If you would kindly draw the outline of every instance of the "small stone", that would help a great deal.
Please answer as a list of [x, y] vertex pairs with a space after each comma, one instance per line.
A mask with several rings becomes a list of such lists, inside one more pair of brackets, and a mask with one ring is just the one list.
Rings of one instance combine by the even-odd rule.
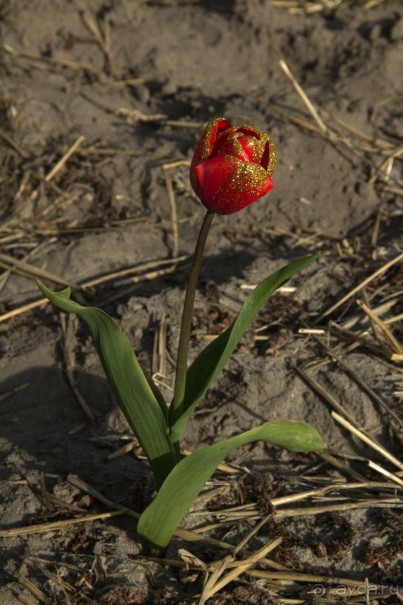
[[151, 96], [149, 88], [143, 84], [137, 84], [131, 86], [133, 92], [136, 97], [141, 103], [148, 104], [149, 101]]

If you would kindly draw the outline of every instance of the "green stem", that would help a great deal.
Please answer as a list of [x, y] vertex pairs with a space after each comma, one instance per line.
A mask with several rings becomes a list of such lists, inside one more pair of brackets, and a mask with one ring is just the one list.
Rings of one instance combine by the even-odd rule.
[[210, 226], [215, 213], [207, 212], [203, 221], [199, 234], [195, 250], [187, 286], [183, 310], [181, 330], [177, 358], [175, 385], [174, 396], [170, 408], [170, 418], [173, 418], [176, 411], [182, 406], [185, 393], [188, 356], [192, 318], [195, 294], [206, 242]]

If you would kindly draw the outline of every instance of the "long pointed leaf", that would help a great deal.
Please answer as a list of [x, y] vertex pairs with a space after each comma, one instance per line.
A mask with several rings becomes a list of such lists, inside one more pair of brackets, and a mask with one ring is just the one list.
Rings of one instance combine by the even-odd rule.
[[158, 548], [163, 548], [168, 544], [174, 532], [188, 509], [206, 482], [226, 455], [239, 446], [259, 440], [268, 441], [294, 451], [304, 452], [309, 451], [316, 451], [324, 449], [325, 445], [314, 428], [305, 423], [288, 421], [276, 421], [266, 423], [260, 427], [251, 430], [214, 445], [202, 449], [192, 454], [177, 464], [165, 481], [153, 501], [143, 513], [138, 523], [137, 532]]
[[86, 322], [97, 350], [105, 372], [116, 398], [132, 429], [144, 450], [150, 462], [156, 482], [160, 485], [177, 462], [173, 446], [169, 438], [165, 415], [162, 407], [162, 400], [157, 400], [156, 392], [144, 374], [134, 353], [127, 339], [114, 322], [107, 314], [96, 308], [84, 307], [73, 301], [69, 300], [70, 294], [70, 288], [57, 293], [51, 291], [42, 283], [38, 281], [38, 286], [43, 293], [51, 302], [64, 311], [76, 313]]
[[257, 286], [245, 302], [233, 323], [218, 337], [205, 347], [191, 365], [188, 370], [186, 378], [186, 385], [184, 399], [174, 409], [171, 405], [169, 423], [171, 427], [171, 437], [173, 441], [178, 440], [192, 412], [204, 394], [224, 367], [239, 342], [261, 309], [273, 293], [290, 278], [293, 274], [302, 269], [318, 258], [318, 253], [303, 259], [295, 261], [277, 271], [268, 277]]

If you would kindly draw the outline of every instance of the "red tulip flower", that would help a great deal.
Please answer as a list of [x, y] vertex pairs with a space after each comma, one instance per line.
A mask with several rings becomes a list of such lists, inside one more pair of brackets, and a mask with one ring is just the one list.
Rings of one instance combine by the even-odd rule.
[[230, 122], [223, 118], [217, 118], [209, 123], [203, 131], [195, 151], [190, 170], [190, 179], [194, 191], [209, 212], [221, 214], [229, 214], [237, 212], [258, 199], [274, 187], [271, 177], [276, 165], [276, 159], [275, 148], [268, 135], [249, 125], [232, 126]]

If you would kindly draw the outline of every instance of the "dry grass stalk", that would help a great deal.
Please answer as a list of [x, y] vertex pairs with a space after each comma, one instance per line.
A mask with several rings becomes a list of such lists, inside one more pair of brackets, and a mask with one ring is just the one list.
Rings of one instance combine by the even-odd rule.
[[[345, 511], [372, 508], [403, 508], [403, 498], [397, 497], [374, 498], [349, 501], [342, 497], [333, 498], [338, 502], [335, 504], [317, 504], [313, 506], [306, 506], [298, 508], [292, 508], [276, 509], [274, 515], [275, 519], [309, 516], [317, 515], [330, 512]], [[202, 533], [243, 521], [251, 521], [256, 520], [263, 524], [267, 522], [268, 519], [273, 517], [272, 514], [262, 518], [261, 514], [256, 509], [237, 515], [225, 515], [226, 511], [219, 511], [222, 520], [216, 523], [205, 525], [194, 530], [197, 533]], [[396, 485], [392, 484], [388, 484], [388, 489], [396, 489]]]
[[28, 60], [42, 63], [70, 68], [74, 70], [93, 72], [96, 72], [95, 68], [88, 64], [80, 63], [68, 60], [51, 57], [46, 57], [32, 53], [20, 51], [14, 48], [8, 44], [3, 44], [1, 49], [12, 56], [16, 58], [28, 59]]
[[69, 282], [58, 276], [43, 270], [24, 261], [21, 261], [0, 252], [0, 261], [8, 266], [10, 271], [20, 269], [26, 276], [30, 276], [32, 278], [38, 278], [47, 280], [55, 284], [61, 284], [78, 290], [81, 287], [76, 284]]
[[[393, 293], [393, 298], [386, 300], [372, 309], [373, 313], [376, 313], [377, 316], [380, 317], [391, 310], [395, 305], [398, 300], [397, 296]], [[369, 317], [362, 317], [362, 314], [357, 313], [352, 316], [343, 322], [343, 327], [347, 329], [351, 328], [358, 324], [366, 325], [370, 323]], [[389, 320], [385, 320], [386, 324]]]
[[386, 340], [396, 354], [401, 355], [403, 354], [403, 348], [395, 337], [385, 324], [371, 308], [366, 304], [362, 301], [356, 301], [359, 306], [366, 314], [375, 325], [380, 329]]
[[138, 122], [145, 123], [164, 122], [167, 120], [167, 116], [164, 114], [151, 114], [147, 115], [136, 109], [130, 108], [120, 108], [116, 111], [116, 115], [126, 117], [129, 123], [134, 123]]
[[389, 178], [391, 172], [393, 167], [393, 160], [399, 157], [403, 154], [403, 146], [398, 146], [392, 153], [387, 156], [379, 167], [369, 180], [368, 183], [373, 185], [378, 180], [382, 172], [385, 172], [387, 178]]
[[316, 342], [323, 348], [330, 357], [340, 365], [343, 369], [370, 398], [377, 403], [378, 406], [390, 416], [392, 422], [397, 426], [399, 430], [403, 429], [403, 420], [386, 402], [381, 396], [377, 393], [352, 370], [350, 366], [341, 359], [342, 358], [332, 350], [319, 338], [315, 338]]
[[[362, 594], [363, 582], [364, 581], [341, 577], [330, 577], [318, 574], [309, 574], [292, 571], [285, 568], [274, 571], [270, 571], [259, 569], [250, 569], [243, 571], [248, 575], [255, 578], [260, 578], [265, 580], [267, 586], [270, 586], [273, 595], [276, 595], [278, 602], [284, 605], [294, 605], [307, 603], [306, 599], [288, 597], [283, 594], [280, 595], [280, 589], [284, 594], [284, 589], [291, 589], [294, 594], [296, 589], [301, 594], [301, 584], [307, 583], [312, 585], [312, 591], [309, 587], [303, 592], [309, 595], [313, 592], [315, 585], [319, 584], [339, 587], [341, 586], [348, 587], [348, 594]], [[187, 567], [195, 570], [200, 569], [200, 564], [192, 565], [182, 560], [170, 559], [162, 559], [148, 556], [147, 560], [153, 561], [162, 565], [167, 565], [180, 568]], [[221, 569], [229, 569], [243, 563], [237, 561], [229, 562], [230, 556], [213, 564], [216, 568], [216, 576], [220, 573]], [[377, 591], [379, 595], [383, 597], [396, 594], [394, 587], [387, 588], [388, 586], [371, 583], [371, 589]], [[272, 561], [264, 557], [259, 560], [259, 563], [271, 568]], [[327, 595], [334, 593], [330, 587], [326, 592]], [[349, 600], [352, 604], [356, 600]]]
[[[277, 580], [284, 582], [289, 582], [302, 583], [304, 582], [318, 584], [323, 583], [333, 585], [343, 585], [357, 588], [362, 587], [363, 582], [359, 580], [354, 580], [349, 578], [324, 576], [319, 574], [308, 574], [290, 571], [279, 571], [251, 570], [247, 573], [253, 577]], [[375, 585], [379, 591], [383, 586]]]
[[358, 427], [359, 425], [355, 418], [351, 415], [339, 401], [312, 377], [307, 373], [300, 368], [296, 368], [297, 373], [303, 378], [305, 382], [325, 400], [330, 406], [349, 420], [352, 425]]
[[9, 391], [0, 395], [0, 403], [1, 403], [21, 391], [25, 389], [29, 386], [29, 382], [24, 384], [20, 385]]
[[357, 0], [331, 0], [270, 0], [270, 3], [273, 8], [281, 9], [285, 9], [292, 15], [311, 15], [326, 11], [331, 12], [344, 7], [353, 6], [357, 4], [361, 4], [363, 8], [367, 10], [372, 9], [388, 1], [386, 0]]
[[173, 239], [172, 254], [173, 258], [177, 258], [179, 250], [179, 234], [178, 221], [176, 199], [173, 184], [169, 172], [172, 166], [171, 164], [164, 164], [162, 168], [169, 201], [171, 210], [172, 229]]
[[[320, 135], [334, 145], [341, 145], [349, 154], [362, 159], [367, 154], [386, 156], [378, 167], [374, 168], [374, 174], [369, 180], [370, 184], [380, 183], [383, 189], [389, 191], [392, 178], [392, 172], [395, 160], [400, 159], [403, 152], [402, 146], [395, 147], [393, 143], [379, 138], [375, 138], [361, 132], [356, 128], [345, 123], [341, 120], [328, 114], [322, 110], [322, 115], [326, 115], [327, 123], [322, 119], [317, 110], [291, 72], [287, 64], [282, 60], [280, 66], [289, 80], [313, 119], [314, 124], [299, 116], [272, 103], [269, 104], [262, 100], [260, 101], [288, 120], [305, 129]], [[394, 193], [402, 196], [403, 189], [394, 186]], [[323, 0], [317, 6], [323, 6]], [[371, 157], [371, 162], [375, 163], [375, 159]], [[401, 185], [400, 181], [394, 183]], [[356, 139], [351, 139], [352, 134]]]
[[205, 605], [206, 597], [209, 593], [210, 588], [215, 584], [224, 572], [227, 566], [233, 559], [232, 555], [228, 555], [220, 561], [217, 562], [209, 578], [206, 578], [202, 593], [196, 605]]
[[183, 128], [199, 129], [203, 126], [203, 122], [198, 122], [179, 120], [168, 120], [164, 123], [169, 126]]
[[[135, 219], [129, 219], [122, 221], [116, 221], [107, 226], [82, 226], [78, 225], [62, 227], [49, 225], [45, 227], [39, 226], [32, 231], [33, 234], [39, 236], [47, 236], [52, 235], [57, 236], [67, 234], [99, 233], [113, 231], [118, 231], [123, 227], [133, 224], [137, 224], [147, 220], [144, 218], [139, 218]], [[57, 241], [57, 237], [53, 237], [53, 241]]]
[[151, 114], [147, 115], [136, 109], [130, 108], [120, 108], [116, 111], [116, 115], [126, 117], [129, 123], [143, 122], [144, 123], [161, 123], [165, 125], [173, 127], [198, 129], [204, 124], [203, 123], [183, 120], [170, 120], [166, 114]]
[[167, 374], [167, 347], [166, 343], [167, 339], [167, 328], [166, 315], [163, 313], [154, 335], [154, 339], [152, 359], [152, 376], [154, 381], [155, 377], [158, 381], [160, 386], [166, 378]]
[[4, 130], [0, 128], [0, 137], [13, 149], [25, 160], [28, 156], [29, 157], [27, 152], [20, 147]]
[[324, 242], [320, 239], [334, 239], [329, 234], [325, 234], [317, 230], [314, 231], [305, 229], [301, 229], [302, 233], [308, 233], [309, 237], [302, 236], [300, 232], [294, 232], [281, 228], [275, 227], [274, 229], [266, 228], [262, 229], [263, 232], [272, 235], [291, 238], [293, 240], [291, 247], [303, 246], [315, 251], [321, 248]]
[[[216, 481], [210, 480], [201, 494], [195, 499], [194, 503], [198, 504], [202, 502], [209, 501], [214, 498], [222, 495], [228, 493], [229, 489], [229, 484], [224, 482], [217, 482], [220, 487], [213, 487], [216, 485]], [[204, 509], [199, 511], [189, 511], [188, 514], [192, 516], [203, 516], [207, 513]], [[210, 489], [210, 485], [214, 486]]]
[[29, 303], [5, 313], [0, 316], [0, 322], [8, 321], [10, 319], [39, 307], [49, 302], [44, 298], [39, 299], [39, 300]]
[[377, 212], [373, 229], [371, 236], [371, 245], [375, 247], [378, 243], [379, 233], [380, 231], [381, 221], [383, 217], [383, 211], [381, 207]]
[[293, 75], [290, 69], [287, 64], [284, 60], [280, 60], [279, 64], [281, 68], [291, 83], [307, 109], [311, 115], [317, 125], [319, 129], [322, 133], [326, 133], [328, 129], [320, 117], [318, 112], [306, 94]]
[[66, 591], [70, 593], [74, 591], [73, 587], [58, 576], [54, 574], [48, 570], [36, 560], [30, 557], [29, 556], [26, 560], [27, 565], [41, 572], [45, 577], [56, 585], [62, 588]]
[[40, 492], [42, 499], [47, 503], [51, 505], [50, 507], [51, 509], [55, 507], [59, 509], [64, 509], [79, 514], [86, 513], [86, 510], [78, 506], [65, 501], [49, 493], [46, 487], [45, 478], [42, 473], [39, 478], [39, 482], [38, 488]]
[[45, 177], [45, 182], [50, 182], [63, 167], [67, 162], [72, 155], [76, 152], [80, 145], [84, 142], [85, 138], [84, 136], [79, 136], [77, 139], [69, 149], [56, 164]]
[[[198, 605], [204, 604], [209, 598], [242, 573], [246, 573], [253, 577], [262, 578], [269, 582], [272, 589], [278, 597], [280, 589], [296, 587], [300, 590], [301, 583], [323, 584], [349, 587], [349, 593], [357, 593], [362, 590], [363, 582], [359, 580], [355, 580], [348, 578], [309, 574], [291, 571], [276, 563], [280, 569], [268, 571], [252, 567], [257, 563], [264, 565], [270, 568], [274, 562], [262, 555], [266, 550], [266, 554], [281, 543], [281, 538], [242, 561], [235, 561], [232, 556], [227, 556], [222, 559], [211, 564], [209, 568], [211, 575], [205, 583], [202, 593], [198, 601]], [[195, 570], [207, 567], [204, 563], [189, 553], [190, 557], [185, 554], [183, 560], [161, 559], [150, 557], [148, 559], [163, 565], [169, 565], [175, 567], [190, 567]], [[371, 588], [378, 592], [382, 590], [382, 595], [395, 593], [391, 586], [390, 591], [384, 591], [387, 587], [371, 583]], [[306, 603], [305, 599], [294, 599], [281, 595], [281, 603]], [[228, 572], [222, 579], [224, 571], [233, 570]], [[327, 594], [332, 593], [330, 588]]]
[[369, 481], [363, 481], [365, 482], [344, 483], [340, 484], [340, 483], [333, 484], [313, 490], [272, 499], [271, 502], [272, 506], [277, 509], [279, 507], [292, 502], [299, 501], [310, 498], [317, 498], [325, 495], [331, 492], [358, 491], [361, 492], [369, 490], [375, 490], [379, 491], [384, 490], [396, 490], [396, 486], [390, 483]]
[[114, 460], [129, 453], [135, 449], [139, 444], [136, 440], [133, 440], [122, 446], [107, 456], [107, 460], [110, 461]]
[[[244, 572], [250, 576], [265, 579], [271, 586], [274, 590], [278, 591], [283, 588], [287, 588], [293, 585], [299, 589], [302, 583], [323, 584], [349, 587], [349, 592], [362, 591], [363, 584], [362, 580], [354, 580], [349, 578], [337, 577], [331, 577], [320, 575], [302, 573], [289, 570], [283, 566], [274, 562], [269, 559], [262, 557], [259, 561], [260, 564], [270, 568], [274, 564], [276, 571], [269, 571], [258, 569], [249, 569]], [[190, 564], [177, 559], [164, 559], [153, 557], [147, 557], [147, 560], [153, 561], [162, 565], [167, 565], [182, 568]], [[278, 603], [287, 604], [307, 603], [306, 599], [295, 599], [277, 595], [279, 600]], [[238, 561], [229, 562], [230, 557], [228, 557], [214, 563], [216, 568], [225, 566], [230, 568], [238, 565]], [[395, 594], [392, 586], [388, 592], [384, 590], [388, 587], [372, 583], [371, 586], [383, 595]], [[196, 570], [200, 569], [200, 565], [192, 565], [191, 568]], [[330, 594], [332, 589], [328, 589]]]
[[373, 438], [364, 431], [358, 428], [350, 422], [344, 417], [335, 412], [331, 412], [332, 418], [369, 446], [380, 454], [386, 459], [400, 470], [403, 470], [403, 464], [394, 456]]
[[367, 0], [364, 5], [365, 8], [367, 9], [371, 9], [376, 7], [388, 1], [389, 0]]
[[[322, 132], [316, 125], [311, 123], [305, 119], [286, 110], [278, 106], [273, 104], [265, 103], [265, 105], [269, 106], [271, 110], [293, 123], [307, 130], [318, 134], [322, 134]], [[259, 101], [262, 102], [262, 100]]]
[[29, 274], [22, 270], [15, 267], [14, 267], [10, 270], [8, 265], [0, 261], [0, 268], [4, 270], [4, 271], [2, 275], [5, 279], [10, 275], [12, 274], [20, 276], [28, 279], [32, 279], [32, 278]]
[[356, 294], [396, 264], [400, 263], [403, 259], [403, 252], [396, 257], [387, 262], [366, 278], [350, 291], [321, 315], [320, 319], [326, 317], [332, 313]]
[[361, 482], [365, 482], [366, 478], [360, 473], [351, 468], [344, 460], [341, 460], [336, 457], [328, 452], [320, 452], [318, 455], [324, 460], [339, 471], [343, 475], [347, 475], [355, 481]]
[[125, 297], [129, 296], [133, 293], [137, 291], [137, 284], [148, 281], [152, 281], [161, 277], [174, 273], [177, 269], [177, 265], [178, 259], [172, 259], [169, 267], [168, 268], [150, 272], [142, 275], [130, 278], [130, 283], [135, 284], [128, 288], [124, 289], [117, 293], [103, 300], [98, 306], [102, 308]]
[[46, 594], [30, 580], [24, 576], [19, 576], [18, 580], [20, 584], [30, 592], [40, 603], [44, 603], [48, 604], [49, 600]]
[[387, 350], [379, 342], [375, 343], [365, 335], [367, 331], [359, 333], [354, 332], [345, 328], [334, 321], [330, 320], [329, 323], [329, 328], [331, 335], [335, 335], [340, 338], [349, 342], [346, 352], [350, 353], [361, 346], [365, 348], [379, 356], [380, 348], [383, 355], [387, 357]]
[[[216, 524], [212, 524], [218, 527], [225, 524], [249, 520], [260, 520], [261, 516], [258, 512], [256, 508], [252, 506], [251, 510], [228, 512], [227, 510], [217, 511], [217, 515], [219, 520]], [[197, 528], [198, 533], [200, 531], [206, 532], [208, 527], [209, 532], [213, 525], [210, 525]]]
[[29, 597], [23, 594], [21, 595], [19, 595], [16, 597], [18, 601], [24, 605], [37, 605], [37, 600], [34, 601]]
[[[28, 568], [36, 570], [42, 574], [46, 579], [52, 583], [63, 592], [64, 600], [65, 605], [70, 605], [79, 601], [81, 603], [87, 603], [91, 605], [95, 605], [95, 601], [83, 594], [76, 593], [76, 588], [61, 578], [59, 574], [52, 573], [41, 563], [44, 561], [39, 558], [28, 557], [23, 561], [24, 574], [27, 572]], [[75, 586], [80, 586], [82, 577], [76, 582]], [[35, 605], [31, 601], [27, 601], [27, 605]], [[45, 603], [53, 603], [55, 602], [48, 599]], [[74, 568], [74, 571], [80, 572], [79, 568]], [[20, 576], [23, 575], [22, 571], [20, 571]], [[49, 563], [46, 559], [44, 563]], [[20, 601], [26, 603], [21, 598]]]
[[[283, 511], [279, 511], [279, 507], [292, 503], [313, 498], [320, 498], [331, 492], [385, 490], [396, 490], [396, 486], [389, 483], [385, 483], [364, 480], [353, 483], [335, 483], [316, 489], [271, 499], [270, 504], [276, 509], [276, 515], [280, 512], [280, 514], [286, 514], [291, 509], [286, 509]], [[251, 503], [240, 507], [232, 507], [217, 511], [210, 511], [210, 514], [215, 514], [220, 516], [223, 520], [227, 521], [231, 519], [244, 518], [256, 515], [257, 511], [255, 503]], [[266, 517], [262, 519], [251, 531], [235, 550], [236, 552], [245, 545], [256, 532], [272, 517], [271, 513]], [[244, 515], [240, 514], [237, 516], [231, 514], [242, 510], [246, 511]], [[340, 496], [331, 496], [335, 499], [340, 499]], [[295, 509], [299, 511], [305, 509]], [[400, 479], [398, 481], [400, 486]]]
[[[119, 276], [126, 275], [138, 271], [142, 271], [147, 267], [159, 265], [160, 266], [170, 265], [167, 269], [162, 269], [155, 271], [148, 272], [139, 276], [130, 278], [131, 283], [137, 284], [143, 281], [151, 281], [157, 278], [171, 273], [176, 270], [178, 262], [185, 260], [188, 257], [184, 256], [176, 259], [164, 259], [160, 261], [155, 261], [117, 272], [114, 272], [101, 277], [90, 280], [78, 285], [72, 287], [81, 290], [114, 280]], [[0, 323], [39, 307], [49, 302], [47, 298], [41, 298], [37, 300], [7, 312], [0, 315]], [[133, 291], [133, 287], [114, 295], [103, 301], [102, 305], [98, 306], [104, 306], [129, 294]], [[52, 276], [57, 280], [56, 276]]]
[[378, 464], [369, 459], [368, 464], [369, 467], [390, 479], [399, 485], [403, 487], [403, 480], [400, 479], [397, 475], [392, 473], [388, 471]]
[[100, 26], [90, 14], [83, 12], [82, 18], [84, 23], [92, 34], [93, 34], [96, 41], [100, 47], [102, 52], [103, 52], [109, 68], [109, 72], [113, 74], [111, 55], [111, 32], [109, 19], [107, 14], [104, 15], [103, 28], [103, 32]]
[[95, 422], [95, 416], [91, 409], [85, 400], [77, 386], [77, 381], [75, 376], [76, 358], [74, 351], [75, 343], [75, 332], [77, 328], [78, 321], [76, 316], [69, 314], [66, 323], [66, 316], [63, 314], [60, 315], [63, 338], [63, 348], [64, 370], [69, 384], [74, 396], [79, 404], [85, 415], [91, 422]]
[[[54, 243], [55, 238], [50, 238], [49, 241], [43, 242], [38, 245], [35, 242], [34, 248], [23, 257], [22, 262], [27, 263], [28, 260], [32, 259], [40, 252], [50, 244]], [[15, 270], [15, 262], [9, 265], [11, 266], [4, 267], [5, 269], [4, 273], [0, 277], [0, 294], [6, 285], [8, 280], [11, 276]], [[4, 242], [5, 238], [1, 238], [0, 243]]]
[[[89, 494], [107, 506], [114, 509], [121, 514], [125, 514], [136, 520], [138, 520], [140, 516], [138, 513], [127, 507], [118, 504], [108, 499], [102, 494], [74, 475], [70, 475], [66, 478], [72, 485]], [[196, 532], [178, 528], [175, 533], [175, 536], [192, 543], [197, 543], [227, 551], [233, 552], [233, 546], [222, 541], [198, 535]]]
[[[244, 560], [240, 561], [230, 561], [231, 557], [226, 557], [227, 564], [219, 566], [220, 574], [215, 576], [213, 573], [214, 581], [208, 580], [205, 585], [201, 596], [198, 602], [198, 605], [204, 605], [205, 602], [228, 584], [259, 562], [270, 552], [279, 546], [282, 542], [283, 538], [279, 537], [271, 543], [265, 546], [251, 556]], [[220, 579], [221, 574], [229, 567], [234, 567], [224, 577]]]
[[365, 141], [370, 144], [368, 151], [376, 152], [380, 148], [386, 153], [393, 148], [393, 144], [385, 139], [377, 138], [369, 135], [361, 131], [354, 126], [337, 117], [334, 117], [335, 122], [341, 126], [341, 127], [357, 137]]
[[[353, 416], [351, 416], [339, 402], [310, 376], [300, 370], [298, 371], [311, 387], [319, 393], [336, 411], [331, 412], [332, 418], [368, 445], [401, 470], [403, 470], [403, 464], [385, 448], [370, 434], [362, 428]], [[387, 470], [383, 474], [387, 476], [399, 484], [399, 480], [393, 479], [394, 475], [387, 475]], [[327, 453], [319, 454], [326, 459]]]
[[392, 193], [396, 195], [401, 196], [403, 197], [403, 188], [399, 188], [390, 186], [385, 185], [387, 186], [384, 186], [384, 190], [390, 193]]
[[67, 527], [73, 525], [90, 522], [97, 520], [105, 519], [124, 514], [121, 510], [115, 510], [115, 511], [97, 514], [85, 515], [85, 516], [59, 521], [51, 522], [25, 526], [23, 527], [0, 530], [0, 536], [5, 538], [31, 534], [62, 530]]
[[178, 553], [187, 570], [191, 569], [196, 570], [202, 570], [206, 576], [208, 572], [207, 565], [202, 560], [190, 552], [185, 549], [182, 548], [178, 549]]
[[[395, 323], [400, 323], [403, 319], [403, 313], [400, 314], [395, 316], [391, 318], [385, 319], [384, 323], [385, 325], [389, 325]], [[397, 297], [393, 302], [394, 303], [396, 303], [398, 301]]]
[[[92, 288], [112, 281], [116, 281], [123, 277], [129, 276], [133, 274], [140, 274], [146, 272], [140, 279], [144, 277], [147, 279], [147, 275], [151, 276], [155, 274], [152, 270], [158, 267], [170, 266], [175, 268], [178, 263], [188, 259], [188, 256], [184, 255], [185, 256], [178, 257], [174, 259], [158, 259], [154, 261], [148, 261], [122, 270], [111, 272], [97, 278], [91, 279], [83, 283], [80, 287], [84, 289]], [[137, 283], [136, 278], [129, 278], [131, 282]]]
[[283, 9], [287, 9], [291, 15], [314, 14], [321, 12], [326, 9], [330, 10], [342, 6], [352, 1], [350, 0], [324, 0], [320, 1], [310, 0], [271, 0], [270, 4], [274, 8]]
[[235, 549], [234, 553], [236, 554], [240, 552], [247, 544], [257, 533], [267, 522], [271, 517], [271, 513], [265, 517], [254, 526], [238, 544]]
[[[341, 577], [330, 577], [319, 574], [309, 574], [290, 571], [285, 572], [265, 572], [265, 575], [261, 577], [266, 577], [266, 574], [270, 574], [275, 579], [286, 581], [303, 582], [309, 582], [318, 583], [323, 582], [329, 584], [340, 584], [353, 587], [362, 587], [362, 581]], [[255, 577], [259, 577], [257, 574], [254, 573]]]
[[229, 518], [224, 517], [223, 519], [218, 522], [203, 525], [192, 530], [195, 534], [203, 535], [210, 532], [218, 529], [221, 530], [226, 526], [233, 526], [234, 524], [238, 524], [243, 521], [249, 521], [247, 522], [257, 521], [261, 521], [261, 515], [255, 511], [256, 512], [245, 513], [242, 515], [235, 515]]

